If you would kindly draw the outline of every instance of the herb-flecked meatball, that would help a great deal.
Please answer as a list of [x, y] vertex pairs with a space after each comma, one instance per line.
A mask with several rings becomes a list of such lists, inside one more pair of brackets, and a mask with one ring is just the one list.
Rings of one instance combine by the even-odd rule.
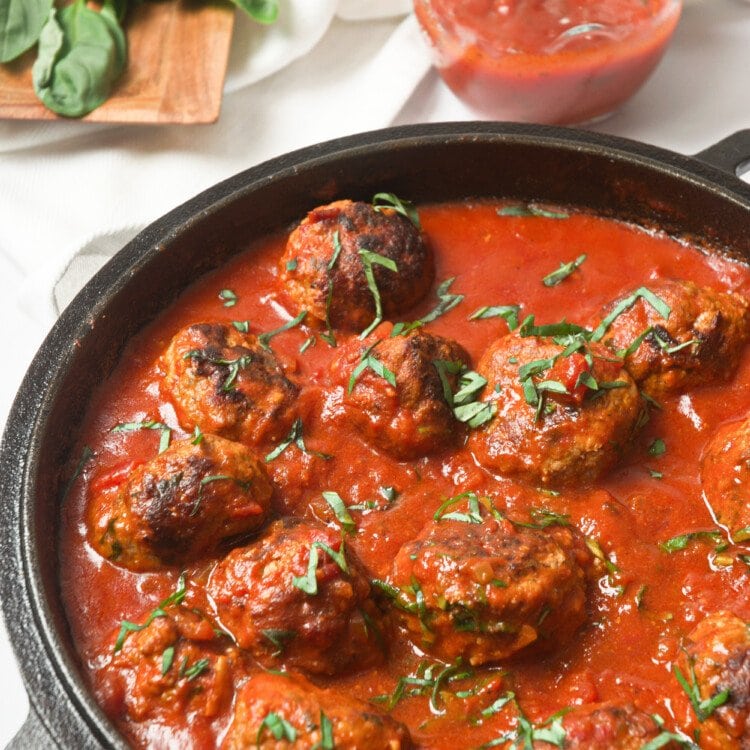
[[[434, 275], [433, 255], [419, 228], [407, 218], [392, 208], [347, 200], [340, 200], [312, 210], [290, 235], [280, 265], [281, 279], [300, 310], [308, 310], [308, 315], [331, 327], [357, 331], [365, 329], [376, 316], [375, 298], [366, 274], [368, 257], [382, 306], [382, 314], [386, 318], [403, 313], [422, 299], [430, 288]], [[396, 264], [396, 271], [367, 256], [367, 251], [377, 254]]]
[[163, 388], [173, 401], [183, 426], [190, 429], [198, 425], [202, 430], [253, 445], [277, 441], [286, 435], [295, 419], [298, 387], [289, 380], [273, 353], [262, 346], [254, 335], [240, 332], [230, 325], [219, 323], [199, 323], [184, 328], [175, 335], [161, 360], [165, 371]]
[[[580, 705], [568, 712], [561, 718], [560, 723], [565, 733], [565, 740], [561, 746], [568, 750], [640, 750], [649, 742], [661, 734], [662, 730], [651, 715], [629, 704], [608, 703]], [[658, 745], [669, 750], [677, 748], [679, 744], [668, 740], [665, 745]], [[550, 745], [545, 742], [534, 742], [534, 748], [546, 748]]]
[[281, 750], [285, 748], [335, 748], [339, 750], [405, 750], [411, 746], [408, 730], [401, 724], [341, 691], [319, 688], [300, 675], [267, 673], [253, 675], [239, 691], [233, 720], [221, 750]]
[[396, 556], [389, 585], [382, 586], [393, 602], [395, 615], [420, 647], [450, 663], [460, 657], [473, 666], [504, 659], [523, 651], [544, 651], [569, 641], [584, 620], [586, 599], [584, 566], [591, 558], [573, 530], [561, 527], [542, 529], [519, 527], [509, 521], [481, 515], [470, 495], [467, 514], [461, 505], [456, 505], [439, 520], [430, 522], [415, 540], [405, 544]]
[[689, 281], [666, 280], [649, 286], [645, 294], [642, 289], [619, 298], [606, 307], [601, 316], [602, 325], [623, 306], [630, 305], [611, 320], [602, 338], [614, 351], [627, 352], [624, 365], [642, 389], [653, 396], [683, 391], [690, 387], [710, 382], [727, 380], [735, 371], [750, 332], [750, 316], [747, 299], [736, 293], [718, 292], [706, 287], [701, 287]]
[[382, 660], [381, 635], [377, 625], [378, 613], [370, 597], [370, 582], [358, 559], [345, 545], [340, 535], [329, 528], [288, 519], [273, 523], [264, 536], [249, 546], [233, 550], [216, 567], [210, 577], [208, 590], [214, 601], [220, 619], [233, 634], [238, 644], [266, 664], [282, 664], [318, 674], [334, 674], [346, 669], [366, 668]]
[[684, 675], [689, 682], [693, 672], [702, 701], [716, 701], [717, 707], [702, 724], [701, 735], [717, 739], [710, 747], [745, 748], [750, 747], [750, 626], [738, 617], [728, 612], [721, 611], [708, 616], [695, 627], [689, 635], [681, 665]]
[[393, 337], [387, 336], [388, 326], [384, 326], [362, 342], [356, 338], [347, 344], [332, 365], [332, 379], [343, 387], [346, 415], [371, 442], [398, 458], [413, 458], [429, 454], [454, 444], [465, 433], [462, 424], [456, 420], [446, 397], [445, 388], [452, 394], [456, 390], [459, 370], [468, 367], [469, 355], [458, 343], [420, 330]]
[[108, 705], [115, 715], [126, 715], [132, 720], [138, 722], [160, 718], [178, 717], [196, 713], [207, 718], [215, 717], [231, 703], [234, 672], [242, 658], [227, 636], [219, 635], [210, 621], [194, 610], [179, 605], [166, 607], [161, 614], [140, 630], [119, 635], [113, 647], [113, 654], [102, 683]]
[[580, 350], [568, 354], [570, 348], [545, 336], [523, 336], [516, 333], [498, 339], [483, 355], [476, 371], [488, 381], [482, 398], [494, 411], [494, 415], [470, 435], [469, 445], [479, 462], [486, 468], [536, 484], [551, 485], [593, 482], [616, 463], [634, 434], [644, 407], [633, 380], [609, 350], [595, 343], [588, 343]]
[[746, 531], [750, 526], [750, 419], [739, 422], [734, 422], [720, 428], [712, 438], [703, 456], [702, 473], [702, 483], [705, 496], [720, 523], [726, 526], [734, 535], [741, 530], [746, 539], [750, 534]]
[[197, 444], [189, 440], [175, 441], [162, 453], [136, 468], [119, 488], [93, 497], [89, 510], [92, 528], [92, 545], [105, 557], [132, 570], [146, 570], [189, 562], [216, 551], [228, 540], [256, 531], [265, 523], [269, 511], [272, 489], [264, 464], [242, 444], [205, 434]]

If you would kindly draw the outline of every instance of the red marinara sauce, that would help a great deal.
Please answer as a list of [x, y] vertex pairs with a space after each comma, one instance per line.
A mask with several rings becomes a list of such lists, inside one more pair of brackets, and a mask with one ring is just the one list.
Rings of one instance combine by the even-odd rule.
[[508, 0], [415, 0], [415, 12], [433, 52], [437, 70], [454, 93], [478, 112], [493, 119], [549, 123], [581, 123], [600, 118], [614, 111], [637, 91], [660, 61], [679, 19], [681, 3], [676, 0]]
[[[658, 399], [613, 468], [592, 484], [552, 489], [514, 481], [482, 468], [463, 440], [430, 456], [401, 460], [376, 447], [342, 415], [341, 388], [332, 382], [329, 365], [358, 334], [336, 331], [337, 349], [303, 323], [273, 336], [271, 347], [298, 383], [305, 452], [294, 443], [265, 462], [274, 487], [273, 513], [323, 523], [332, 539], [342, 530], [321, 493], [337, 492], [356, 527], [345, 539], [369, 578], [387, 581], [400, 548], [414, 540], [448, 499], [466, 491], [491, 500], [503, 517], [537, 525], [544, 532], [579, 535], [598, 562], [587, 576], [584, 621], [571, 638], [541, 653], [520, 654], [485, 665], [440, 661], [396, 627], [389, 633], [386, 657], [357, 672], [356, 665], [336, 675], [308, 674], [315, 684], [355, 698], [407, 725], [415, 747], [447, 749], [512, 746], [534, 731], [553, 730], [552, 714], [580, 705], [612, 703], [662, 717], [666, 732], [703, 733], [702, 747], [712, 747], [687, 694], [674, 675], [687, 636], [702, 619], [721, 610], [750, 621], [750, 569], [742, 534], [730, 539], [704, 503], [700, 473], [701, 458], [718, 428], [750, 414], [750, 351], [742, 350], [736, 371], [726, 382], [705, 384]], [[272, 331], [295, 316], [277, 271], [287, 235], [270, 237], [198, 281], [130, 343], [114, 373], [93, 397], [82, 431], [88, 459], [63, 508], [60, 544], [61, 585], [71, 628], [87, 681], [106, 712], [136, 747], [220, 747], [232, 722], [238, 696], [248, 677], [264, 674], [262, 667], [229, 638], [215, 640], [216, 630], [225, 629], [206, 590], [226, 552], [206, 554], [186, 564], [133, 572], [94, 551], [89, 504], [156, 456], [167, 427], [172, 441], [193, 436], [178, 423], [174, 406], [162, 394], [157, 361], [179, 328], [203, 321], [236, 322], [254, 332]], [[564, 320], [590, 326], [603, 307], [631, 289], [654, 286], [667, 279], [683, 279], [717, 290], [750, 295], [750, 270], [743, 264], [639, 227], [563, 209], [541, 210], [488, 201], [419, 207], [421, 224], [435, 255], [435, 292], [447, 278], [460, 302], [424, 326], [427, 331], [462, 343], [474, 367], [491, 344], [509, 333], [505, 318], [471, 316], [480, 307], [520, 305], [521, 317], [533, 313], [538, 326]], [[414, 321], [435, 308], [436, 298], [428, 296], [402, 318]], [[180, 622], [161, 616], [157, 607], [171, 611], [182, 588]], [[247, 747], [272, 736], [270, 723], [252, 732]], [[267, 712], [293, 723], [299, 717], [280, 709]], [[271, 441], [255, 451], [262, 458], [280, 444]], [[147, 423], [152, 428], [112, 430], [116, 425]], [[167, 635], [168, 626], [181, 631], [177, 648]], [[276, 721], [282, 747], [288, 728]], [[329, 559], [325, 570], [338, 575]]]

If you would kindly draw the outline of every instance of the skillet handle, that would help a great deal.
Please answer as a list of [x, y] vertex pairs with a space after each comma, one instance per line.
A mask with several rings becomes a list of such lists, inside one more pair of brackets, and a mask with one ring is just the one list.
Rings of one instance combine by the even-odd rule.
[[731, 174], [739, 177], [745, 172], [750, 170], [750, 129], [738, 131], [694, 155], [695, 158]]
[[58, 744], [53, 741], [38, 715], [34, 707], [30, 703], [28, 716], [19, 731], [7, 745], [5, 750], [59, 750]]

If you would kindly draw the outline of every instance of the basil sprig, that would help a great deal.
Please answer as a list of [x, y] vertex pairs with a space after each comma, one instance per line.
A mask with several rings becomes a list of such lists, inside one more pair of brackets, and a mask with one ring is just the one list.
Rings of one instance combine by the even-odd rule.
[[54, 0], [0, 0], [0, 63], [8, 62], [15, 59], [33, 46], [39, 38], [42, 29], [49, 16]]

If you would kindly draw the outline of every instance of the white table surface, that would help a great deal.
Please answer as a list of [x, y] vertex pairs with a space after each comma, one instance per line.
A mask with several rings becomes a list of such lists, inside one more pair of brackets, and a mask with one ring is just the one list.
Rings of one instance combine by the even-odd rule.
[[[643, 141], [690, 155], [738, 130], [750, 127], [750, 5], [740, 0], [713, 0], [709, 2], [692, 2], [686, 7], [674, 40], [658, 70], [648, 83], [620, 112], [596, 126], [596, 130]], [[11, 247], [0, 247], [0, 295], [4, 299], [6, 315], [4, 334], [11, 339], [0, 375], [0, 424], [3, 424], [15, 392], [44, 332], [32, 324], [19, 306], [13, 304], [14, 290], [24, 283], [29, 271], [13, 254]], [[345, 76], [347, 52], [342, 53], [341, 39], [346, 39], [345, 50], [355, 50], [359, 41], [367, 54], [373, 54], [373, 32], [383, 41], [398, 24], [397, 19], [373, 24], [335, 21], [321, 41], [297, 66], [327, 65], [326, 75], [336, 75], [336, 60], [341, 60], [341, 74]], [[401, 124], [435, 121], [476, 119], [441, 83], [435, 72], [428, 73], [392, 123]], [[20, 726], [27, 712], [27, 699], [4, 628], [0, 622], [0, 672], [3, 684], [0, 703], [0, 748], [4, 746]], [[37, 205], [30, 206], [28, 215], [11, 218], [20, 238], [28, 229], [28, 217], [44, 211], [51, 197], [39, 191]], [[56, 196], [58, 201], [86, 199], [85, 180], [71, 188], [71, 196]], [[293, 85], [293, 72], [283, 71], [279, 80], [288, 88]], [[139, 132], [135, 128], [128, 136], [131, 148], [138, 148]], [[86, 142], [70, 145], [71, 150], [86, 151]], [[93, 217], [89, 235], [101, 230]], [[237, 164], [225, 177], [252, 164]], [[222, 118], [239, 117], [242, 113], [229, 111]], [[177, 194], [169, 205], [177, 205], [184, 197]], [[299, 137], [288, 144], [290, 148], [300, 146]], [[145, 172], [142, 176], [144, 182], [156, 177]], [[5, 178], [0, 155], [0, 182]], [[301, 121], [309, 116], [309, 110], [299, 113]], [[285, 103], [294, 111], [295, 99]], [[52, 255], [55, 249], [51, 247], [49, 261], [56, 262]], [[32, 151], [28, 167], [34, 168]], [[39, 294], [48, 294], [50, 290], [40, 289]], [[17, 177], [19, 189], [23, 181]]]

